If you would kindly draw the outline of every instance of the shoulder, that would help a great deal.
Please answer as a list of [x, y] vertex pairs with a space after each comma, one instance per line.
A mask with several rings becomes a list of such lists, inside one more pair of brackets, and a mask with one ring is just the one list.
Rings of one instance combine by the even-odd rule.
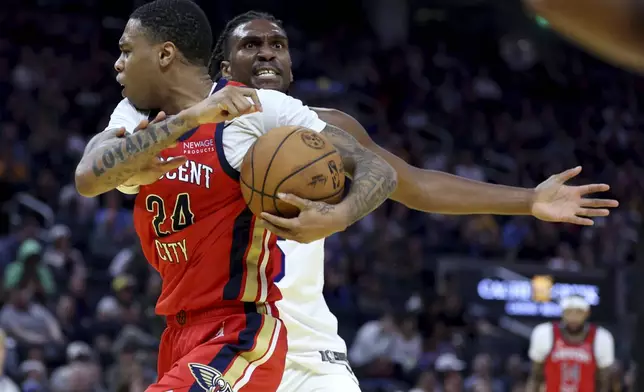
[[606, 329], [601, 327], [597, 327], [594, 343], [594, 351], [597, 364], [599, 368], [606, 368], [612, 365], [615, 360], [615, 353], [614, 340], [612, 334]]
[[530, 340], [529, 355], [530, 359], [535, 362], [543, 362], [550, 352], [553, 342], [553, 323], [543, 323], [536, 326], [532, 331]]
[[125, 127], [128, 132], [132, 132], [139, 122], [148, 118], [148, 111], [141, 111], [135, 108], [129, 100], [123, 98], [112, 112], [109, 123], [106, 129], [109, 129], [121, 127]]
[[612, 345], [614, 341], [613, 334], [612, 336], [611, 332], [604, 328], [599, 326], [596, 327], [595, 342], [597, 344], [608, 345]]
[[312, 111], [303, 104], [301, 100], [297, 99], [279, 91], [263, 89], [258, 89], [257, 91], [258, 97], [262, 105], [263, 111], [265, 115], [278, 114], [282, 116], [287, 116], [292, 112], [296, 112], [304, 110], [310, 112]]
[[553, 324], [549, 322], [547, 322], [538, 325], [534, 328], [531, 335], [532, 337], [541, 338], [547, 338], [552, 336], [553, 334]]
[[146, 115], [142, 112], [137, 110], [128, 99], [124, 98], [118, 103], [113, 112], [112, 115]]

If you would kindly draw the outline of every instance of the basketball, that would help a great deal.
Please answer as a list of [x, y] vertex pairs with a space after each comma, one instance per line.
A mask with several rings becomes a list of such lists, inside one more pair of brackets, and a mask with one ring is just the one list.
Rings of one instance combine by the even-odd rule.
[[279, 199], [277, 193], [289, 193], [308, 200], [336, 204], [342, 200], [345, 181], [345, 177], [341, 157], [333, 145], [323, 136], [309, 129], [293, 126], [274, 128], [259, 138], [249, 150], [244, 158], [241, 168], [240, 184], [243, 197], [250, 210], [256, 215], [265, 212], [282, 217], [291, 218], [299, 214], [298, 208]]

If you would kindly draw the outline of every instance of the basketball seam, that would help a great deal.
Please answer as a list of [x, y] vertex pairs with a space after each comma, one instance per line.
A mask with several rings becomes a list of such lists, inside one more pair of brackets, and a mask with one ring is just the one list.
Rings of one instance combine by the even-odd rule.
[[[276, 185], [274, 195], [276, 195], [281, 185], [290, 178], [300, 172], [314, 164], [327, 157], [337, 152], [336, 151], [335, 149], [327, 153], [308, 163], [290, 174], [283, 179]], [[273, 199], [274, 205], [279, 214], [279, 210], [277, 207], [277, 203], [276, 199]]]
[[[265, 186], [267, 181], [272, 164], [276, 156], [280, 149], [289, 137], [301, 129], [302, 128], [297, 128], [290, 133], [285, 137], [283, 139], [278, 145], [273, 154], [267, 166], [264, 176], [261, 192], [263, 194], [265, 190]], [[262, 196], [261, 203], [261, 208], [264, 212], [264, 199]]]

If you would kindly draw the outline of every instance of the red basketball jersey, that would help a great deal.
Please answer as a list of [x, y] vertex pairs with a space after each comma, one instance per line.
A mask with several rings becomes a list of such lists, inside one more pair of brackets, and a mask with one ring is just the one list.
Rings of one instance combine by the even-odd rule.
[[[164, 159], [184, 155], [189, 159], [183, 166], [165, 175], [152, 185], [141, 186], [135, 202], [134, 215], [135, 228], [148, 261], [160, 274], [163, 280], [162, 291], [156, 307], [157, 315], [172, 315], [182, 311], [196, 311], [243, 303], [252, 306], [281, 300], [281, 294], [272, 281], [279, 272], [282, 254], [276, 243], [276, 237], [263, 228], [247, 208], [241, 194], [237, 171], [227, 163], [222, 144], [223, 124], [208, 124], [196, 128], [182, 137], [176, 147], [164, 150], [161, 155]], [[227, 82], [223, 81], [216, 88], [221, 88]], [[272, 305], [267, 311], [275, 313]]]
[[597, 328], [593, 325], [589, 326], [587, 334], [584, 340], [580, 343], [570, 343], [565, 340], [558, 324], [553, 323], [553, 345], [550, 353], [546, 359], [545, 364], [545, 370], [546, 392], [595, 392], [596, 374], [597, 369], [594, 351], [594, 344]]

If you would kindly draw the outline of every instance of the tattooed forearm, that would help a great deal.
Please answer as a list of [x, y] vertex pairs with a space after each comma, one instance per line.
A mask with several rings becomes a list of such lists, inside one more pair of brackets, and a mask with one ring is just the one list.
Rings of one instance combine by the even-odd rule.
[[539, 392], [542, 384], [544, 381], [544, 364], [542, 363], [533, 362], [531, 371], [528, 380], [526, 388], [526, 392]]
[[328, 124], [321, 134], [329, 139], [339, 152], [342, 158], [345, 172], [352, 177], [351, 188], [347, 196], [338, 207], [347, 209], [348, 224], [354, 223], [382, 204], [394, 191], [397, 185], [397, 174], [393, 167], [376, 154], [359, 144], [356, 139], [344, 131]]
[[90, 197], [104, 193], [117, 187], [130, 178], [161, 151], [174, 143], [182, 135], [196, 125], [191, 119], [181, 113], [160, 123], [150, 124], [147, 128], [121, 138], [110, 135], [92, 140], [88, 146], [83, 157], [76, 170], [75, 177], [77, 190], [83, 195]]
[[596, 377], [596, 392], [609, 392], [611, 389], [611, 376], [612, 376], [610, 368], [598, 369]]

